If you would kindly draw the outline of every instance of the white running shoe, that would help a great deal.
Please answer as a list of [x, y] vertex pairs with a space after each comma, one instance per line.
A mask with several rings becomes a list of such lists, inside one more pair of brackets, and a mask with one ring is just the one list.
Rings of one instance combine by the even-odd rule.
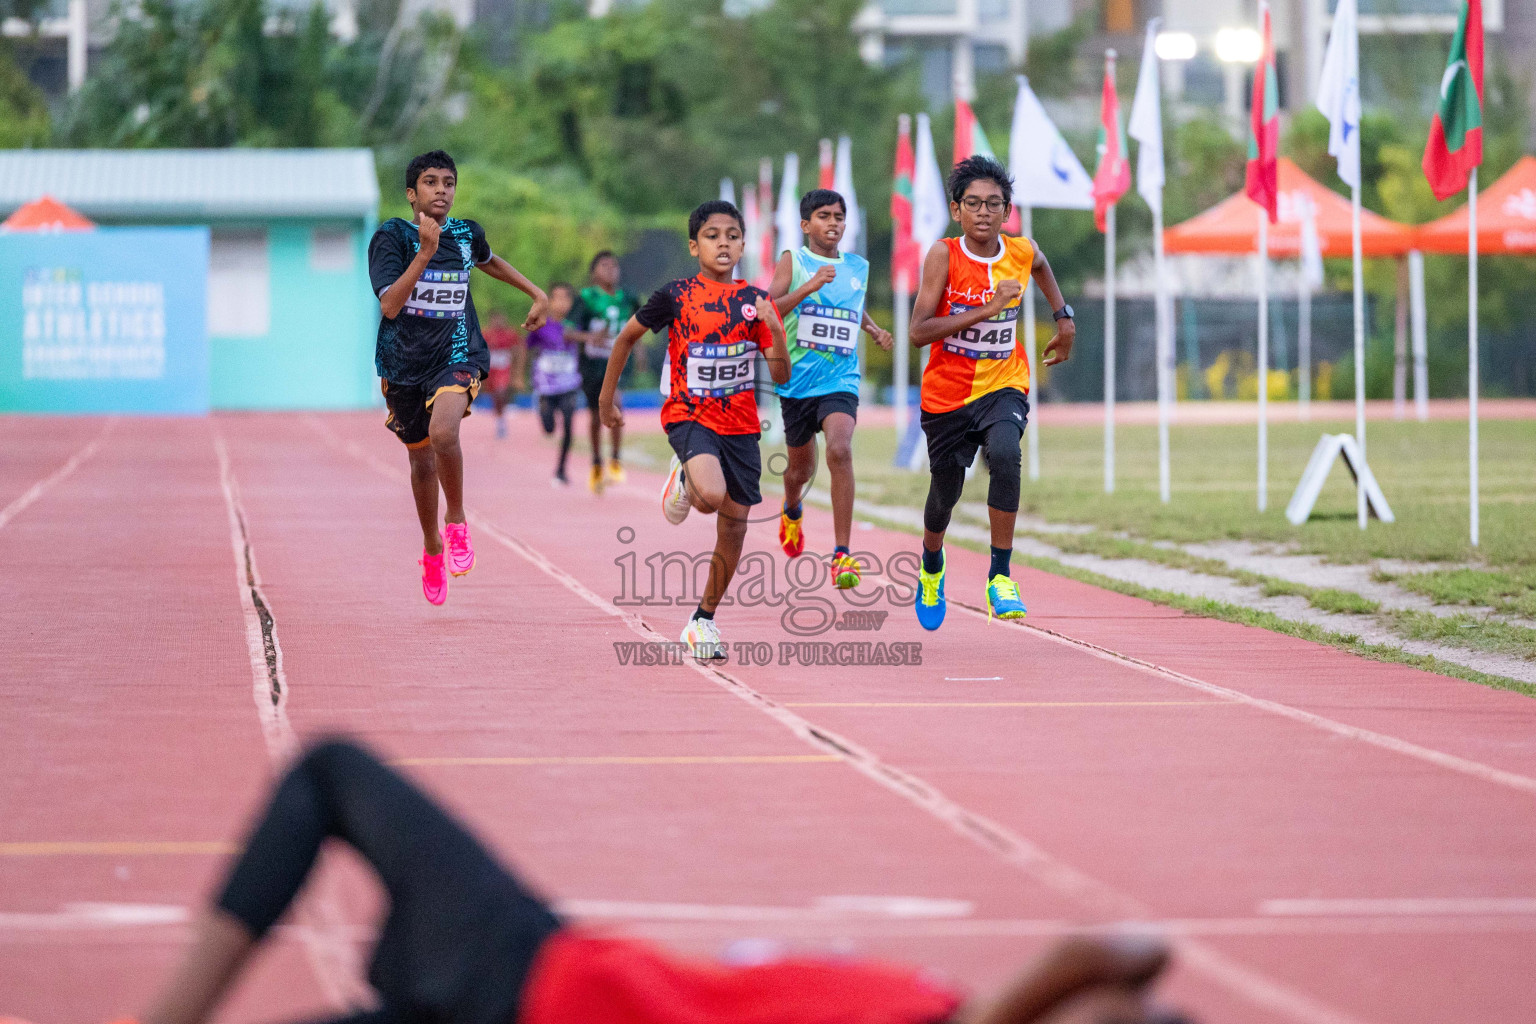
[[669, 473], [662, 496], [662, 506], [665, 517], [670, 524], [677, 525], [684, 521], [689, 513], [691, 505], [681, 461], [674, 455], [672, 459]]
[[693, 618], [688, 623], [679, 640], [689, 648], [689, 653], [699, 661], [725, 661], [727, 656], [725, 645], [721, 639], [718, 628], [713, 619]]

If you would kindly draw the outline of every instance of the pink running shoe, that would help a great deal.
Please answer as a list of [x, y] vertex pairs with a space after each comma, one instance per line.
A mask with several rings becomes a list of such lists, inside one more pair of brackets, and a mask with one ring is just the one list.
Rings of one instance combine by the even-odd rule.
[[444, 564], [444, 552], [433, 556], [424, 551], [419, 563], [422, 568], [422, 587], [424, 596], [432, 605], [439, 606], [445, 603], [448, 587], [448, 580]]
[[443, 533], [445, 541], [448, 569], [453, 576], [464, 576], [474, 568], [475, 556], [469, 534], [467, 524], [445, 523]]

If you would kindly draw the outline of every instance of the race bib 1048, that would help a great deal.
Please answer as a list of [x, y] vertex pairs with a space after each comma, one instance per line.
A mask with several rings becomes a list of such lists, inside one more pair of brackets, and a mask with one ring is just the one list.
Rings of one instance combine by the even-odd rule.
[[686, 383], [690, 394], [702, 397], [723, 397], [753, 388], [755, 344], [743, 341], [726, 345], [695, 343], [687, 345]]
[[[942, 344], [943, 350], [972, 359], [1006, 359], [1012, 355], [1015, 348], [1020, 310], [1017, 305], [1006, 309], [997, 315], [945, 339]], [[964, 313], [976, 308], [951, 303], [950, 315]]]
[[806, 303], [799, 307], [798, 316], [797, 339], [799, 345], [812, 350], [845, 354], [853, 352], [856, 344], [861, 318], [857, 312], [836, 307], [822, 306]]
[[464, 318], [469, 292], [470, 270], [446, 271], [425, 270], [404, 305], [404, 312], [412, 315], [430, 318]]

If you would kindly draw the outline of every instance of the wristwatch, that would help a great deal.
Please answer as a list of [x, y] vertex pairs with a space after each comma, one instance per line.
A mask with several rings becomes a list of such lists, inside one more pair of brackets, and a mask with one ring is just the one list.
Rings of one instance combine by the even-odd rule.
[[1075, 319], [1075, 314], [1071, 304], [1064, 304], [1062, 308], [1053, 313], [1053, 319], [1057, 321], [1064, 319]]

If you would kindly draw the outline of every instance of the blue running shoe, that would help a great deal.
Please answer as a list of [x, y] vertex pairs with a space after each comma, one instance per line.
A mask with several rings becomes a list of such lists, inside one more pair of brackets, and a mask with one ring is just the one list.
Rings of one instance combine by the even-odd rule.
[[927, 630], [937, 630], [943, 622], [946, 611], [946, 602], [944, 594], [944, 579], [947, 567], [947, 556], [941, 552], [942, 568], [936, 573], [930, 573], [919, 566], [919, 585], [915, 599], [915, 610], [920, 625]]
[[1027, 614], [1027, 609], [1020, 599], [1017, 584], [1008, 576], [998, 574], [992, 578], [987, 587], [987, 596], [989, 619], [994, 615], [1003, 619], [1023, 619]]

